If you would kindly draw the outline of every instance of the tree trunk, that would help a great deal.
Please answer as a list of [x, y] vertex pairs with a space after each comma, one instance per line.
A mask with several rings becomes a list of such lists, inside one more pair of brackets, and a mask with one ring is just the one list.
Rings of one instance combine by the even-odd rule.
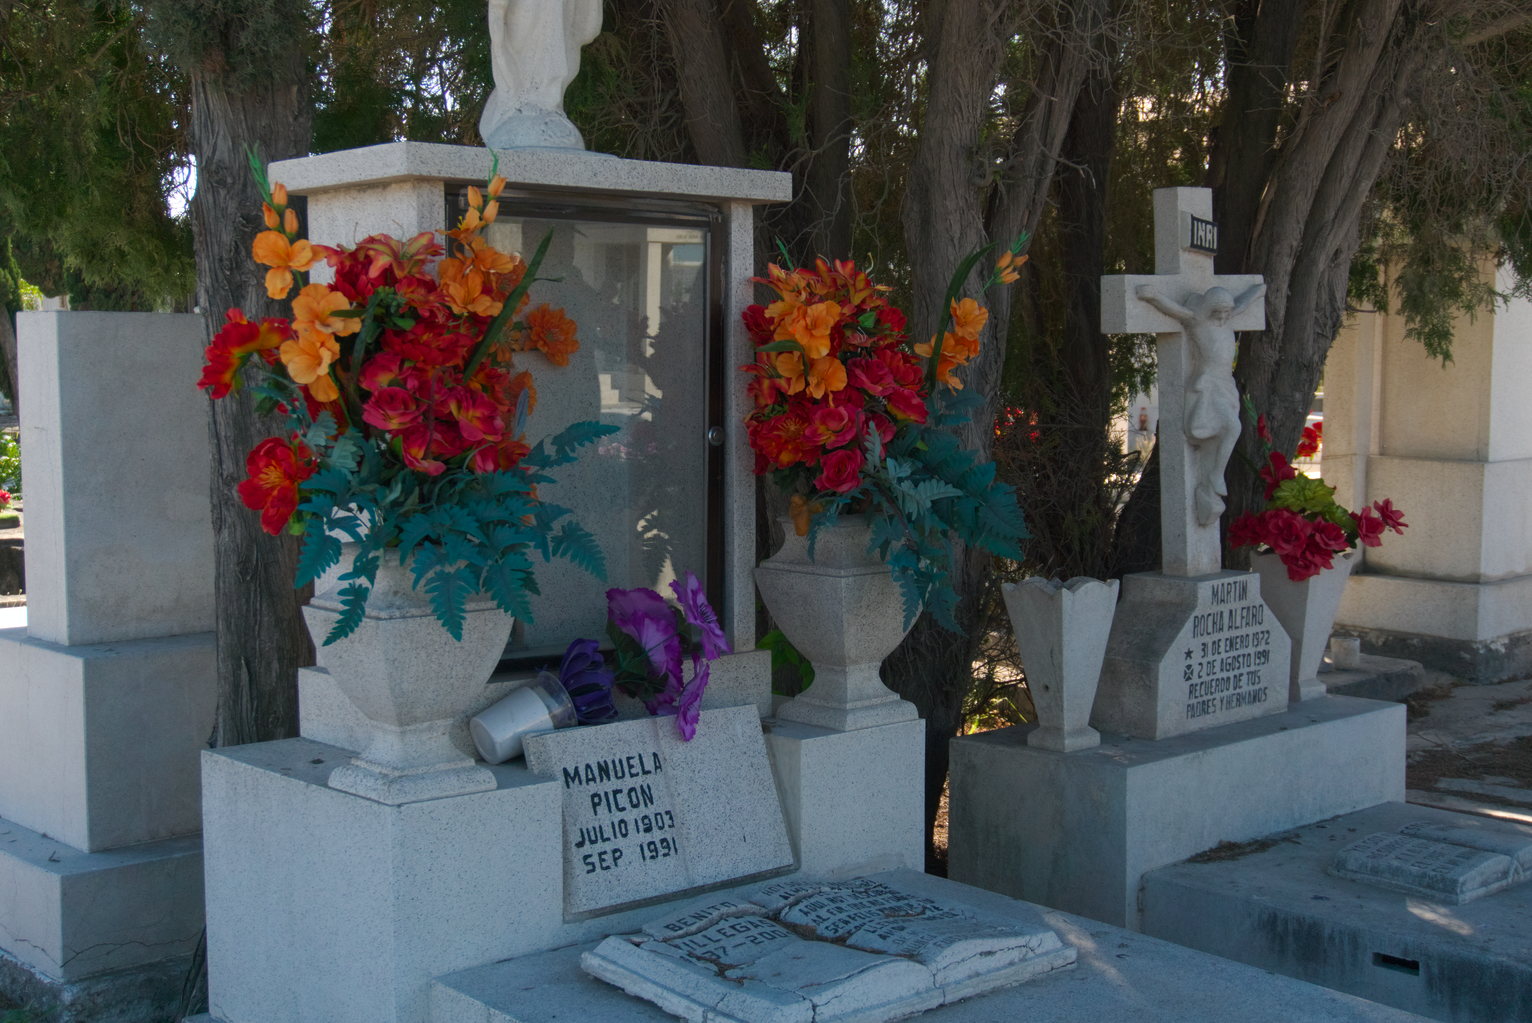
[[851, 103], [850, 91], [851, 43], [850, 0], [811, 0], [809, 24], [809, 163], [805, 176], [805, 199], [818, 216], [813, 223], [809, 243], [814, 252], [833, 258], [844, 258], [852, 252], [852, 192], [850, 181]]
[[21, 412], [19, 388], [18, 344], [11, 312], [0, 306], [0, 372], [4, 373], [5, 379], [0, 384], [11, 403], [13, 410], [18, 417]]
[[[1409, 112], [1409, 98], [1417, 76], [1430, 60], [1445, 57], [1444, 34], [1416, 0], [1358, 0], [1346, 6], [1329, 30], [1336, 37], [1290, 137], [1285, 141], [1265, 185], [1248, 247], [1248, 272], [1261, 272], [1267, 283], [1265, 331], [1241, 334], [1236, 376], [1242, 390], [1268, 418], [1277, 448], [1291, 452], [1303, 427], [1330, 346], [1343, 320], [1350, 264], [1360, 244], [1365, 206]], [[1258, 458], [1234, 458], [1229, 468], [1230, 517], [1262, 505], [1262, 486], [1254, 470]]]
[[[213, 456], [212, 493], [216, 559], [215, 578], [219, 696], [215, 742], [223, 747], [297, 734], [296, 669], [313, 661], [313, 651], [298, 610], [303, 596], [293, 588], [297, 549], [295, 537], [271, 537], [260, 530], [257, 516], [238, 501], [234, 487], [245, 475], [245, 456], [259, 440], [280, 432], [281, 424], [257, 418], [248, 390], [242, 390], [212, 404], [210, 423]], [[209, 47], [189, 70], [192, 96], [191, 141], [197, 159], [198, 187], [192, 205], [198, 275], [198, 303], [211, 333], [222, 325], [226, 308], [239, 306], [251, 319], [289, 311], [266, 298], [259, 269], [250, 258], [251, 240], [262, 227], [259, 196], [249, 170], [245, 146], [256, 146], [267, 160], [303, 155], [308, 145], [310, 119], [302, 48], [289, 47], [252, 74], [250, 57], [231, 42]], [[238, 40], [239, 5], [224, 4], [216, 21], [206, 27], [208, 39]], [[294, 27], [305, 24], [302, 0], [285, 0]]]

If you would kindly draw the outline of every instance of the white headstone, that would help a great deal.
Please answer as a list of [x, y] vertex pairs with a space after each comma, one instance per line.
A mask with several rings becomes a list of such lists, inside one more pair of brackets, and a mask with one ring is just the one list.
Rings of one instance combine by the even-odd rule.
[[1240, 402], [1232, 376], [1235, 331], [1264, 328], [1263, 281], [1258, 275], [1216, 275], [1213, 263], [1217, 242], [1210, 188], [1167, 188], [1154, 191], [1156, 274], [1111, 276], [1102, 278], [1101, 325], [1105, 333], [1152, 332], [1157, 334], [1163, 570], [1167, 575], [1198, 576], [1217, 572], [1221, 566], [1219, 519], [1224, 507], [1224, 469], [1240, 433]]
[[747, 705], [704, 712], [694, 740], [682, 741], [672, 717], [648, 718], [593, 728], [566, 729], [530, 736], [525, 741], [527, 767], [534, 773], [552, 777], [561, 784], [565, 907], [567, 914], [589, 913], [791, 867], [793, 858], [755, 706]]

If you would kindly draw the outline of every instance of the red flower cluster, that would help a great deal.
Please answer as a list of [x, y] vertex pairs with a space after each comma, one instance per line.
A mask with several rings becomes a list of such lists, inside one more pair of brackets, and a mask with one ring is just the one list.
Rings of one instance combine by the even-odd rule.
[[1323, 441], [1323, 420], [1318, 420], [1312, 424], [1304, 427], [1301, 438], [1295, 451], [1295, 457], [1300, 459], [1311, 458], [1318, 454]]
[[[536, 348], [561, 367], [578, 347], [575, 324], [561, 310], [542, 305], [518, 319], [528, 302], [522, 283], [528, 268], [518, 255], [498, 252], [480, 234], [496, 218], [503, 179], [496, 178], [485, 195], [469, 188], [469, 211], [458, 228], [445, 234], [456, 242], [450, 256], [428, 231], [405, 241], [385, 235], [370, 236], [350, 249], [313, 245], [296, 238], [298, 226], [278, 185], [265, 209], [268, 228], [252, 247], [257, 261], [275, 267], [267, 282], [275, 297], [285, 297], [297, 274], [322, 257], [334, 271], [333, 284], [307, 284], [294, 297], [292, 319], [270, 318], [254, 324], [235, 308], [208, 347], [200, 386], [219, 399], [237, 385], [239, 369], [256, 353], [274, 375], [279, 364], [305, 401], [311, 419], [322, 409], [330, 410], [342, 432], [352, 429], [414, 471], [436, 477], [455, 464], [481, 474], [514, 469], [530, 450], [519, 431], [518, 408], [536, 403], [531, 375], [512, 366], [512, 353]], [[274, 534], [282, 531], [298, 505], [300, 483], [315, 471], [312, 455], [300, 444], [274, 438], [263, 442], [249, 455], [249, 477], [238, 489], [248, 507], [262, 510], [262, 527]], [[505, 324], [499, 340], [491, 345], [485, 340], [498, 317]], [[500, 316], [514, 295], [516, 309]]]
[[790, 490], [846, 494], [859, 486], [864, 462], [863, 442], [869, 431], [876, 431], [884, 444], [893, 438], [898, 421], [925, 423], [928, 414], [925, 363], [910, 350], [903, 316], [852, 262], [817, 260], [815, 267], [786, 271], [772, 264], [768, 278], [755, 279], [773, 288], [781, 298], [767, 306], [753, 305], [744, 312], [744, 322], [757, 348], [755, 362], [741, 368], [754, 376], [749, 387], [756, 408], [747, 418], [749, 439], [756, 456], [755, 473], [782, 472]]
[[[1279, 556], [1292, 581], [1301, 581], [1332, 567], [1334, 556], [1358, 544], [1379, 547], [1385, 528], [1401, 534], [1407, 524], [1388, 498], [1354, 512], [1342, 508], [1333, 499], [1334, 488], [1296, 471], [1282, 453], [1272, 450], [1259, 474], [1265, 485], [1267, 508], [1257, 513], [1243, 515], [1230, 524], [1228, 539], [1231, 547], [1264, 546]], [[1263, 419], [1256, 428], [1264, 441], [1268, 436]]]

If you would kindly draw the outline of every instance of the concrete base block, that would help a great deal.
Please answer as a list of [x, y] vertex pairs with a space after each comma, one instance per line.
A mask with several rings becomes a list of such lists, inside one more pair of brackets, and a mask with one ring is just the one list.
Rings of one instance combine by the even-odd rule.
[[[201, 843], [193, 836], [98, 853], [84, 852], [0, 818], [0, 950], [44, 985], [56, 990], [99, 976], [187, 957], [195, 950], [203, 924]], [[13, 998], [25, 993], [7, 990]]]
[[1062, 755], [1026, 745], [1027, 725], [957, 739], [952, 742], [948, 871], [952, 879], [1130, 928], [1138, 926], [1140, 881], [1145, 873], [1225, 842], [1240, 842], [1404, 796], [1404, 706], [1334, 695], [1303, 702], [1284, 713], [1153, 742], [1104, 733], [1100, 747]]
[[1472, 684], [1491, 685], [1532, 675], [1532, 629], [1487, 640], [1469, 640], [1364, 628], [1352, 625], [1336, 627], [1336, 635], [1358, 637], [1367, 651], [1393, 659], [1408, 660], [1449, 674]]
[[789, 721], [768, 722], [766, 743], [800, 870], [808, 876], [839, 878], [898, 868], [923, 869], [924, 720], [915, 720], [842, 732]]
[[208, 633], [67, 647], [29, 637], [25, 630], [0, 631], [0, 743], [0, 816], [90, 853], [197, 832], [201, 826], [197, 758], [212, 729], [216, 701], [213, 635]]
[[1393, 832], [1409, 822], [1424, 821], [1453, 825], [1480, 819], [1425, 807], [1390, 802], [1289, 832], [1206, 861], [1179, 863], [1145, 876], [1143, 930], [1171, 941], [1442, 1020], [1473, 1022], [1532, 1019], [1532, 885], [1522, 884], [1472, 902], [1451, 906], [1326, 874], [1336, 852], [1371, 832]]
[[[929, 897], [969, 904], [990, 913], [1040, 918], [1079, 953], [1076, 965], [1014, 987], [933, 1009], [917, 1017], [923, 1023], [993, 1023], [1000, 1020], [1025, 1020], [1029, 1023], [1076, 1023], [1084, 1019], [1131, 1020], [1135, 1023], [1202, 1023], [1237, 1020], [1243, 1023], [1368, 1023], [1418, 1021], [1420, 1017], [1068, 914], [1026, 906], [1005, 898], [928, 875], [903, 873], [900, 884], [919, 885]], [[581, 945], [460, 972], [437, 980], [431, 988], [431, 1023], [621, 1023], [667, 1023], [673, 1016], [583, 972], [579, 964]]]

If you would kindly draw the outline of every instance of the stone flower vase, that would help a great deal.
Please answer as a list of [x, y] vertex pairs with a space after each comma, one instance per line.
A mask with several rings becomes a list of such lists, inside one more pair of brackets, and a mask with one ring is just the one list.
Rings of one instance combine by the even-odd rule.
[[[303, 612], [321, 666], [370, 725], [369, 740], [353, 759], [331, 772], [329, 786], [392, 805], [489, 790], [497, 787], [494, 774], [458, 749], [451, 737], [453, 726], [481, 704], [483, 689], [506, 646], [513, 620], [487, 599], [470, 600], [460, 642], [453, 639], [432, 614], [427, 595], [412, 588], [410, 569], [385, 551], [362, 623], [351, 635], [328, 646], [321, 645], [341, 610], [339, 572], [329, 573]], [[342, 566], [349, 565], [357, 546], [343, 545]]]
[[1076, 577], [1064, 582], [1034, 577], [1017, 584], [1003, 583], [1002, 591], [1018, 644], [1039, 726], [1027, 735], [1027, 745], [1065, 753], [1100, 745], [1100, 734], [1089, 725], [1118, 596], [1119, 582]]
[[1259, 574], [1261, 595], [1291, 640], [1290, 679], [1290, 703], [1326, 695], [1326, 687], [1317, 677], [1319, 666], [1328, 644], [1343, 592], [1357, 556], [1356, 549], [1336, 555], [1331, 568], [1300, 582], [1291, 581], [1278, 555], [1270, 552], [1252, 554], [1251, 566]]
[[790, 520], [784, 520], [785, 538], [782, 548], [755, 568], [756, 585], [767, 608], [788, 639], [813, 665], [815, 676], [810, 689], [779, 707], [778, 718], [845, 731], [917, 719], [916, 709], [887, 688], [878, 676], [881, 663], [899, 644], [907, 632], [899, 590], [885, 563], [875, 554], [866, 553], [871, 530], [864, 516], [844, 516], [818, 532], [813, 561], [808, 556], [807, 537], [797, 536]]

